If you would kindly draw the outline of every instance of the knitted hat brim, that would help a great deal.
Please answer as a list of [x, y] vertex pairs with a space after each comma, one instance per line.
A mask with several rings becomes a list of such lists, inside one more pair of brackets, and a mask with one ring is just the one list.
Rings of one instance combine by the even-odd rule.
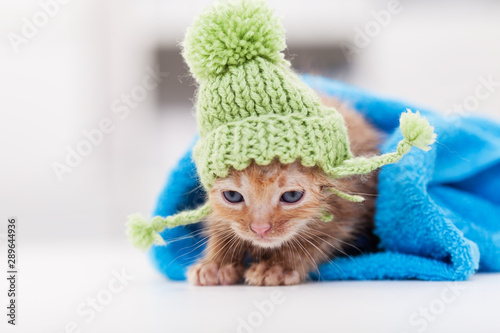
[[303, 166], [318, 166], [328, 173], [331, 168], [341, 164], [345, 160], [351, 158], [346, 130], [342, 117], [336, 112], [329, 112], [325, 109], [327, 115], [322, 117], [313, 117], [295, 113], [283, 116], [271, 114], [249, 117], [240, 121], [230, 122], [218, 127], [199, 140], [194, 149], [194, 156], [201, 182], [207, 189], [211, 187], [215, 179], [227, 177], [231, 169], [242, 170], [249, 166], [253, 161], [259, 165], [268, 165], [277, 157], [282, 164], [294, 163], [298, 159]]

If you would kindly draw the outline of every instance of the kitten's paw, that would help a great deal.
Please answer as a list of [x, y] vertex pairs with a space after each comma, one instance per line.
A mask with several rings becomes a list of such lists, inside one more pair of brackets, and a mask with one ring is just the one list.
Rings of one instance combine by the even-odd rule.
[[254, 263], [246, 272], [245, 276], [245, 280], [249, 285], [262, 286], [270, 286], [289, 285], [293, 285], [298, 284], [304, 281], [304, 276], [295, 270], [289, 270], [285, 269], [279, 265], [269, 265], [266, 263]]
[[243, 278], [244, 268], [242, 265], [234, 264], [228, 264], [230, 265], [225, 265], [221, 267], [220, 267], [218, 276], [219, 280], [219, 284], [224, 285], [229, 285], [236, 284], [240, 282], [242, 282]]
[[235, 264], [231, 264], [220, 266], [216, 263], [212, 262], [208, 262], [204, 263], [199, 263], [192, 266], [189, 270], [187, 275], [189, 283], [196, 285], [202, 286], [227, 285], [236, 284], [242, 280], [243, 272], [243, 266]]

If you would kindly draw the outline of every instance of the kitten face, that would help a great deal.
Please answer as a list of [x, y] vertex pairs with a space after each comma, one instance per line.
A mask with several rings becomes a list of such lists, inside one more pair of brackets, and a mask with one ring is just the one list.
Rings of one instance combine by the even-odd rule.
[[310, 221], [322, 213], [322, 181], [313, 168], [306, 168], [297, 163], [283, 165], [276, 161], [268, 166], [260, 166], [253, 164], [242, 171], [234, 171], [226, 178], [217, 180], [209, 193], [209, 199], [213, 208], [213, 213], [210, 220], [215, 223], [220, 223], [232, 229], [237, 236], [248, 241], [257, 246], [269, 248], [277, 247], [293, 237], [300, 229], [305, 227]]

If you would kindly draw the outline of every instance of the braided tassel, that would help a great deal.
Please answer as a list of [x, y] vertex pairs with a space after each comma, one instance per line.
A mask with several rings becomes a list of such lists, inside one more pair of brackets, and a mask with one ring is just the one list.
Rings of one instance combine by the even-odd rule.
[[338, 178], [352, 175], [365, 174], [385, 165], [394, 163], [398, 161], [411, 150], [412, 145], [422, 150], [427, 151], [431, 148], [428, 146], [435, 142], [436, 135], [434, 129], [425, 118], [421, 117], [419, 112], [414, 113], [408, 109], [406, 113], [402, 113], [400, 119], [400, 128], [405, 138], [399, 142], [396, 152], [373, 157], [356, 157], [345, 161], [340, 165], [332, 170], [332, 176]]
[[334, 188], [329, 188], [328, 190], [335, 194], [339, 197], [352, 202], [356, 202], [357, 203], [362, 202], [366, 199], [361, 196], [357, 195], [351, 195], [340, 191]]
[[207, 203], [202, 206], [194, 210], [184, 211], [177, 214], [165, 218], [158, 216], [154, 217], [150, 222], [143, 216], [139, 214], [129, 216], [127, 223], [127, 234], [131, 242], [136, 248], [147, 249], [153, 244], [160, 245], [165, 245], [165, 242], [159, 233], [163, 231], [166, 228], [172, 228], [178, 226], [190, 224], [199, 222], [209, 216], [211, 209], [210, 205]]
[[[340, 191], [334, 188], [329, 188], [326, 190], [330, 191], [340, 197], [349, 201], [354, 202], [362, 202], [366, 199], [361, 196], [355, 195], [351, 195]], [[328, 211], [324, 210], [319, 217], [321, 221], [325, 222], [329, 222], [333, 221], [334, 217], [333, 214], [329, 213]]]

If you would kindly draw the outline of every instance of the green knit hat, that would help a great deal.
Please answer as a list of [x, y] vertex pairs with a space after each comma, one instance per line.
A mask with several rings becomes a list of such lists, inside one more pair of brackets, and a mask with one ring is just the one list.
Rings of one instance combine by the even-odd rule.
[[[200, 137], [194, 149], [193, 155], [201, 182], [206, 190], [210, 189], [216, 179], [226, 177], [231, 169], [243, 170], [253, 161], [259, 165], [268, 165], [277, 157], [282, 164], [292, 163], [298, 159], [303, 166], [317, 166], [333, 178], [368, 173], [383, 165], [396, 162], [414, 146], [427, 151], [436, 138], [432, 128], [425, 119], [410, 111], [401, 115], [400, 123], [404, 138], [398, 146], [397, 152], [369, 158], [351, 156], [347, 131], [343, 118], [334, 108], [322, 105], [317, 95], [294, 73], [282, 52], [286, 47], [284, 30], [279, 19], [263, 1], [257, 0], [219, 1], [201, 14], [187, 31], [183, 46], [183, 55], [193, 75], [199, 84], [197, 95], [197, 118]], [[206, 203], [200, 208], [165, 218], [155, 217], [151, 223], [139, 216], [132, 216], [129, 222], [129, 234], [136, 246], [147, 248], [154, 242], [161, 244], [163, 240], [157, 233], [168, 227], [197, 222], [207, 217], [212, 210]], [[334, 190], [339, 196], [352, 201], [362, 201], [362, 197], [350, 195]]]

